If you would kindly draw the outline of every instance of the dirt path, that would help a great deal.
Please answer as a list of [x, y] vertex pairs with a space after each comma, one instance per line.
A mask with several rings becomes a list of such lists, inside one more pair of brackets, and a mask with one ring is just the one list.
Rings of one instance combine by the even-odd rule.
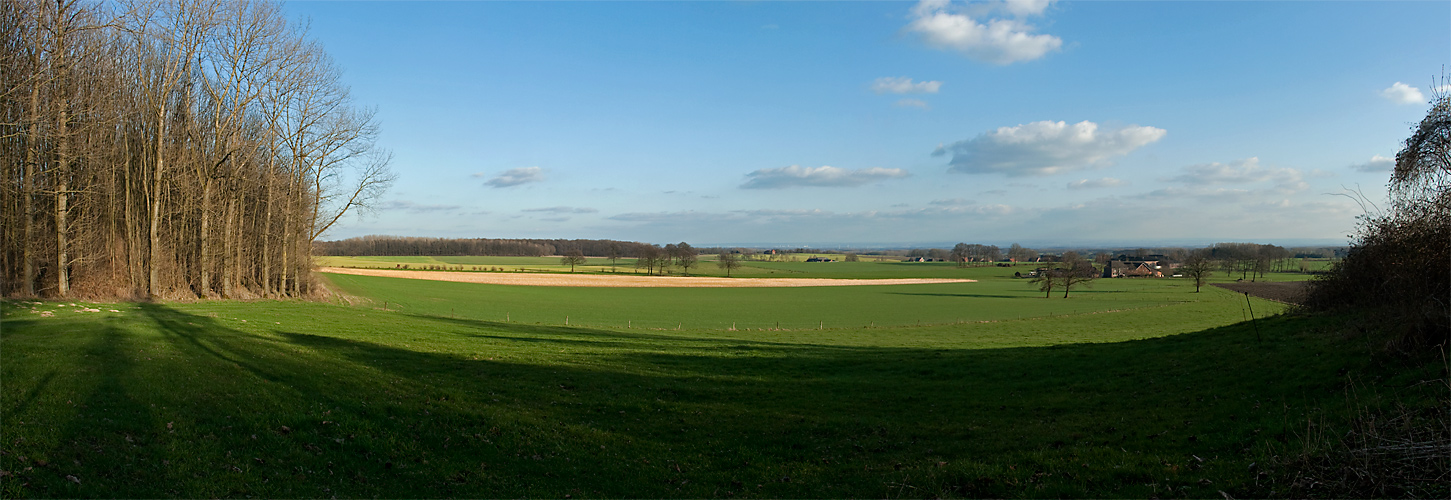
[[592, 287], [803, 287], [918, 284], [976, 282], [969, 279], [830, 279], [808, 278], [737, 278], [613, 275], [578, 275], [531, 273], [456, 272], [322, 267], [318, 272], [367, 276], [390, 277], [473, 283], [536, 286]]
[[1211, 285], [1241, 293], [1245, 293], [1257, 297], [1284, 303], [1298, 304], [1301, 300], [1308, 282], [1248, 282], [1226, 283], [1215, 283]]

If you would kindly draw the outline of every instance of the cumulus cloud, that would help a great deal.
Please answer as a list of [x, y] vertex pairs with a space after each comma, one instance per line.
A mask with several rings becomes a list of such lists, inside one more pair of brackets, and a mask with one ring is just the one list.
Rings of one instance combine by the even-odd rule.
[[1351, 166], [1352, 169], [1362, 172], [1388, 172], [1393, 170], [1395, 165], [1395, 159], [1374, 154], [1368, 162]]
[[[923, 0], [910, 11], [912, 20], [905, 29], [918, 34], [927, 45], [943, 49], [955, 50], [974, 60], [1002, 65], [1037, 59], [1062, 47], [1062, 40], [1055, 36], [1035, 33], [1036, 27], [1021, 20], [1024, 16], [1040, 15], [1053, 0], [1030, 0], [989, 3], [986, 7], [953, 9], [947, 0]], [[1011, 17], [991, 17], [1004, 13]]]
[[746, 189], [775, 189], [797, 187], [854, 187], [882, 180], [909, 177], [908, 173], [905, 169], [895, 168], [883, 168], [847, 169], [829, 166], [813, 167], [802, 167], [797, 164], [785, 167], [770, 169], [761, 169], [747, 174], [748, 180], [739, 187]]
[[582, 214], [597, 213], [598, 210], [591, 208], [560, 206], [553, 207], [522, 209], [522, 212], [546, 213], [553, 214]]
[[[532, 167], [515, 168], [504, 171], [484, 183], [496, 188], [510, 187], [535, 182], [539, 182], [543, 180], [543, 169], [539, 167], [536, 166]], [[473, 177], [484, 177], [488, 174], [480, 173], [475, 173]]]
[[943, 82], [938, 81], [930, 81], [914, 82], [910, 77], [883, 77], [875, 80], [870, 88], [877, 94], [934, 94], [938, 92]]
[[377, 208], [384, 211], [403, 211], [413, 213], [421, 213], [447, 211], [457, 210], [461, 208], [459, 205], [431, 205], [419, 204], [411, 201], [399, 200], [393, 200], [381, 204]]
[[1381, 91], [1382, 96], [1398, 104], [1413, 104], [1425, 102], [1425, 99], [1421, 91], [1417, 88], [1398, 81], [1391, 86]]
[[957, 206], [970, 205], [976, 202], [961, 198], [954, 198], [950, 199], [938, 199], [930, 201], [928, 205], [945, 206]]
[[1099, 179], [1083, 179], [1066, 184], [1068, 189], [1089, 189], [1111, 187], [1124, 185], [1125, 181], [1114, 178], [1103, 178]]
[[1169, 180], [1194, 185], [1243, 184], [1273, 182], [1280, 190], [1295, 191], [1304, 190], [1308, 186], [1303, 180], [1303, 172], [1292, 168], [1275, 168], [1260, 166], [1257, 156], [1245, 159], [1232, 161], [1226, 164], [1215, 162], [1184, 167], [1182, 174]]
[[1101, 130], [1098, 124], [1087, 121], [1071, 124], [1061, 121], [1041, 121], [1009, 127], [1001, 127], [973, 138], [937, 148], [932, 155], [939, 156], [952, 152], [949, 171], [963, 173], [1000, 173], [1011, 176], [1051, 175], [1105, 164], [1110, 158], [1124, 155], [1160, 139], [1166, 134], [1165, 130], [1153, 127], [1134, 125], [1112, 130]]
[[898, 107], [913, 107], [923, 109], [929, 109], [929, 106], [927, 102], [918, 99], [904, 98], [893, 104]]

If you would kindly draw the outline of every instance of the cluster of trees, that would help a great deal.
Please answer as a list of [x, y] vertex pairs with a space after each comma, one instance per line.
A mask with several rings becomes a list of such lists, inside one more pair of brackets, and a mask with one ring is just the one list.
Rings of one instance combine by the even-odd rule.
[[1076, 287], [1080, 288], [1089, 286], [1091, 282], [1100, 276], [1099, 270], [1076, 252], [1071, 251], [1063, 253], [1061, 266], [1050, 268], [1041, 268], [1031, 282], [1039, 286], [1039, 291], [1044, 291], [1045, 297], [1050, 297], [1055, 289], [1062, 290], [1064, 298], [1068, 298], [1072, 289]]
[[686, 242], [675, 244], [668, 244], [663, 247], [652, 245], [645, 245], [639, 249], [640, 253], [636, 257], [636, 269], [646, 269], [647, 274], [666, 274], [672, 266], [680, 266], [684, 275], [688, 275], [690, 267], [695, 266], [698, 261], [698, 251]]
[[1283, 247], [1270, 244], [1240, 243], [1218, 243], [1199, 253], [1201, 257], [1216, 262], [1222, 270], [1229, 275], [1240, 274], [1241, 279], [1256, 279], [1268, 272], [1280, 272], [1293, 270], [1302, 260], [1295, 257], [1295, 253]]
[[5, 166], [0, 205], [0, 266], [5, 294], [24, 296], [272, 296], [307, 294], [312, 242], [348, 212], [367, 206], [392, 181], [388, 154], [375, 146], [377, 127], [372, 112], [355, 106], [328, 55], [299, 26], [287, 24], [277, 3], [254, 0], [195, 0], [112, 4], [74, 0], [0, 2], [0, 160]]
[[989, 245], [958, 243], [952, 250], [950, 259], [960, 267], [965, 267], [970, 262], [991, 263], [1001, 259], [1001, 251], [998, 246]]
[[1306, 306], [1313, 310], [1355, 309], [1382, 317], [1381, 325], [1401, 329], [1402, 346], [1409, 350], [1445, 345], [1451, 338], [1451, 94], [1436, 89], [1428, 115], [1416, 126], [1398, 154], [1389, 187], [1390, 202], [1385, 212], [1364, 217], [1355, 242], [1347, 256], [1313, 282], [1306, 300]]

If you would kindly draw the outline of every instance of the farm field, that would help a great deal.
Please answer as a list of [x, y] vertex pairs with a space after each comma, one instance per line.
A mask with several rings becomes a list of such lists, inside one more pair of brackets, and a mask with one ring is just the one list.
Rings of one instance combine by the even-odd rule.
[[[480, 320], [580, 326], [707, 330], [779, 328], [794, 330], [853, 330], [874, 327], [936, 325], [1074, 315], [1085, 327], [1073, 331], [1092, 336], [1104, 330], [1136, 331], [1147, 318], [1161, 317], [1181, 327], [1175, 334], [1244, 320], [1248, 313], [1243, 296], [1208, 286], [1199, 294], [1188, 281], [1127, 279], [1097, 281], [1092, 288], [1070, 291], [1070, 299], [1063, 299], [1061, 290], [1048, 299], [1027, 280], [1003, 276], [1004, 268], [981, 268], [972, 274], [979, 282], [912, 285], [787, 288], [613, 288], [609, 289], [491, 285], [345, 275], [327, 275], [338, 291], [361, 298], [359, 303], [408, 313]], [[1253, 298], [1251, 307], [1261, 316], [1280, 311], [1283, 305]]]
[[[1010, 267], [972, 266], [961, 268], [949, 262], [901, 262], [899, 258], [877, 261], [863, 256], [862, 262], [804, 262], [811, 254], [786, 254], [792, 261], [741, 261], [742, 267], [731, 272], [732, 277], [772, 277], [862, 279], [907, 278], [957, 278], [976, 279], [980, 276], [1010, 275], [1014, 272], [1026, 273], [1039, 265], [1024, 263]], [[561, 265], [559, 257], [428, 256], [367, 257], [320, 256], [313, 258], [318, 266], [399, 269], [406, 265], [411, 269], [437, 268], [443, 270], [517, 272], [569, 272], [569, 266]], [[575, 267], [576, 273], [599, 273], [636, 274], [634, 259], [620, 258], [612, 270], [609, 259], [590, 257], [585, 265]], [[699, 264], [690, 269], [691, 276], [725, 276], [725, 272], [717, 267], [715, 256], [701, 255]], [[1309, 279], [1312, 274], [1295, 271], [1269, 273], [1260, 279], [1272, 281], [1301, 281]], [[1212, 282], [1234, 281], [1241, 276], [1220, 271], [1215, 273]], [[1309, 271], [1321, 271], [1329, 267], [1328, 260], [1307, 261]], [[680, 275], [680, 268], [674, 267], [671, 275]], [[841, 255], [821, 254], [837, 258]]]
[[326, 277], [342, 295], [333, 303], [292, 301], [161, 303], [3, 302], [0, 432], [0, 493], [7, 497], [165, 496], [512, 497], [1200, 497], [1285, 495], [1284, 480], [1272, 457], [1300, 448], [1307, 423], [1337, 426], [1354, 413], [1347, 389], [1378, 395], [1355, 404], [1425, 403], [1439, 396], [1428, 384], [1440, 366], [1402, 368], [1375, 355], [1372, 340], [1336, 334], [1355, 318], [1272, 316], [1282, 305], [1251, 298], [1258, 322], [1247, 324], [1244, 296], [1208, 286], [1199, 294], [1184, 280], [1101, 280], [1089, 289], [1047, 299], [1006, 268], [965, 269], [979, 283], [782, 289], [514, 287], [340, 275]]

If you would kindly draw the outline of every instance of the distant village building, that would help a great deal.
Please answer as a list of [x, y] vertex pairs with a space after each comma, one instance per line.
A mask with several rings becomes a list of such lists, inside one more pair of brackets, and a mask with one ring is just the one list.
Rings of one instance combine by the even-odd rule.
[[1110, 261], [1104, 268], [1102, 277], [1108, 278], [1129, 277], [1164, 277], [1165, 272], [1171, 272], [1180, 265], [1167, 262], [1159, 255], [1152, 255], [1148, 257], [1158, 257], [1157, 259], [1131, 260], [1125, 255], [1120, 255], [1118, 259]]

